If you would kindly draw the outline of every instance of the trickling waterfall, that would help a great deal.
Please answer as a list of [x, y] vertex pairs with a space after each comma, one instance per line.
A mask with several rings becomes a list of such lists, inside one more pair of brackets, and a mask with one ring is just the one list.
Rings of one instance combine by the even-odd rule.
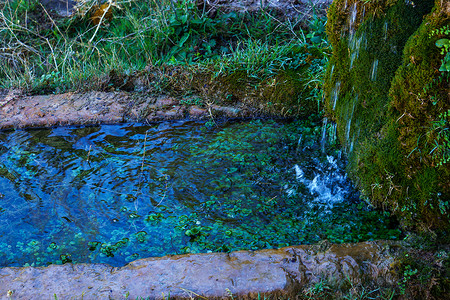
[[322, 128], [321, 133], [321, 138], [320, 142], [321, 150], [322, 153], [326, 153], [326, 149], [327, 141], [329, 144], [333, 144], [336, 142], [337, 136], [336, 129], [337, 131], [337, 125], [334, 123], [328, 123], [328, 119], [325, 117], [323, 120]]
[[[347, 115], [345, 116], [347, 121], [345, 128], [345, 140], [348, 141], [350, 140], [351, 127], [355, 109], [356, 105], [358, 101], [358, 95], [357, 93], [354, 97], [354, 101], [348, 103], [347, 110]], [[354, 92], [354, 86], [352, 89], [352, 92]]]
[[383, 30], [384, 34], [384, 39], [386, 42], [387, 38], [388, 24], [388, 23], [387, 19], [384, 24]]
[[374, 81], [376, 80], [378, 65], [378, 61], [379, 63], [378, 59], [375, 59], [372, 66], [371, 76], [371, 80]]
[[340, 81], [337, 81], [335, 85], [335, 86], [332, 91], [333, 105], [333, 110], [335, 110], [336, 105], [339, 95], [341, 83]]
[[327, 125], [327, 121], [328, 119], [326, 117], [323, 119], [322, 132], [320, 144], [321, 144], [321, 149], [322, 153], [325, 153], [326, 135]]
[[351, 35], [354, 31], [354, 24], [356, 20], [357, 14], [357, 4], [356, 1], [352, 7], [350, 15], [349, 26], [349, 30]]

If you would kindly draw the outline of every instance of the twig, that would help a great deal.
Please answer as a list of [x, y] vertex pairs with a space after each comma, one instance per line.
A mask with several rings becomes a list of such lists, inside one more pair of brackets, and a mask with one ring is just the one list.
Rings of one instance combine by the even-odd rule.
[[158, 204], [155, 206], [157, 207], [162, 203], [166, 196], [168, 188], [168, 178], [167, 178], [168, 176], [166, 175], [166, 185], [164, 193], [162, 198]]
[[[195, 295], [196, 296], [201, 298], [202, 299], [208, 300], [209, 299], [196, 293], [190, 290], [183, 288], [180, 287], [180, 289], [188, 293], [188, 294], [190, 293]], [[189, 296], [192, 298], [190, 294]]]
[[92, 44], [91, 43], [95, 37], [100, 27], [103, 22], [103, 20], [106, 14], [110, 9], [112, 5], [112, 2], [109, 2], [107, 9], [104, 10], [100, 20], [99, 23], [98, 23], [95, 31], [94, 34], [89, 41], [88, 44]]
[[48, 17], [56, 28], [60, 35], [64, 38], [65, 42], [66, 44], [67, 42], [67, 41], [65, 37], [62, 33], [57, 25], [48, 13], [44, 6], [39, 1], [40, 6], [41, 6]]

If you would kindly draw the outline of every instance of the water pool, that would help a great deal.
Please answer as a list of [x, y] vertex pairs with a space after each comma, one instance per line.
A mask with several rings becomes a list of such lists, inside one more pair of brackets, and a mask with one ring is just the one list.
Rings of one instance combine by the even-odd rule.
[[40, 130], [23, 130], [0, 132], [0, 266], [48, 265], [52, 263], [81, 262], [108, 263], [116, 267], [139, 258], [174, 254], [272, 248], [296, 244], [313, 243], [325, 239], [335, 242], [355, 242], [379, 238], [394, 239], [399, 237], [400, 231], [386, 213], [372, 210], [365, 202], [360, 200], [342, 170], [343, 164], [336, 150], [330, 149], [328, 154], [321, 153], [320, 141], [321, 135], [319, 125], [309, 120], [290, 122], [258, 121], [230, 122], [214, 126], [195, 121], [166, 122], [152, 125], [136, 124], [104, 125], [96, 127], [62, 127]]

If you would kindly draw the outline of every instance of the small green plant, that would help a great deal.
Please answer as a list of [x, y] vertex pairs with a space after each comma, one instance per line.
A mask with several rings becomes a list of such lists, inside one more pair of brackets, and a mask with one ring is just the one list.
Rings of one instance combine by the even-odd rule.
[[[450, 72], [450, 39], [448, 38], [440, 38], [442, 39], [438, 39], [435, 43], [436, 46], [441, 49], [441, 54], [444, 55], [439, 71], [444, 72]], [[448, 25], [447, 25], [431, 32], [430, 37], [432, 36], [439, 35], [449, 35], [450, 33], [450, 26]]]
[[410, 265], [407, 265], [404, 270], [402, 275], [403, 275], [401, 280], [399, 281], [398, 286], [399, 284], [400, 293], [401, 295], [405, 295], [406, 291], [407, 283], [411, 281], [412, 277], [416, 275], [418, 272], [418, 270], [416, 269], [412, 269]]
[[328, 285], [326, 281], [322, 279], [318, 282], [303, 291], [304, 298], [309, 300], [316, 299], [322, 299], [326, 297], [329, 297], [332, 290]]
[[435, 134], [434, 144], [434, 148], [430, 152], [433, 156], [437, 162], [437, 166], [441, 166], [446, 163], [450, 162], [450, 109], [445, 112], [440, 114], [438, 118], [432, 123], [431, 132]]
[[309, 38], [311, 43], [316, 45], [326, 41], [325, 37], [325, 33], [326, 19], [320, 17], [315, 14], [314, 15], [310, 22], [309, 27], [309, 32], [306, 36], [306, 38]]
[[439, 193], [437, 194], [438, 206], [440, 211], [442, 215], [446, 215], [449, 210], [450, 212], [450, 201], [445, 199], [441, 199], [441, 193]]
[[194, 97], [184, 97], [184, 98], [180, 100], [180, 104], [188, 106], [193, 105], [199, 106], [203, 106], [204, 104], [203, 100], [200, 97], [196, 96]]

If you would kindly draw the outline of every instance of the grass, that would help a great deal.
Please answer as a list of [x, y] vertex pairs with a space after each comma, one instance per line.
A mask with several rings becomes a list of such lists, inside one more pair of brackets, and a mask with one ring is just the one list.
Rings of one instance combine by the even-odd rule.
[[[150, 68], [179, 67], [210, 72], [216, 76], [229, 74], [242, 69], [250, 76], [262, 80], [286, 69], [295, 69], [310, 63], [306, 61], [311, 50], [328, 47], [319, 30], [314, 34], [302, 23], [277, 17], [267, 10], [254, 13], [217, 13], [213, 18], [205, 6], [198, 8], [194, 0], [172, 1], [137, 1], [133, 0], [113, 1], [102, 11], [95, 10], [94, 1], [78, 1], [78, 12], [69, 18], [63, 18], [49, 12], [36, 0], [0, 1], [0, 57], [4, 62], [0, 67], [0, 88], [20, 87], [32, 93], [57, 93], [76, 90], [99, 89], [105, 76], [112, 71], [129, 76]], [[100, 15], [100, 22], [93, 19], [94, 14]], [[315, 24], [325, 21], [315, 17]], [[310, 37], [314, 37], [314, 44], [308, 36], [308, 32]]]

